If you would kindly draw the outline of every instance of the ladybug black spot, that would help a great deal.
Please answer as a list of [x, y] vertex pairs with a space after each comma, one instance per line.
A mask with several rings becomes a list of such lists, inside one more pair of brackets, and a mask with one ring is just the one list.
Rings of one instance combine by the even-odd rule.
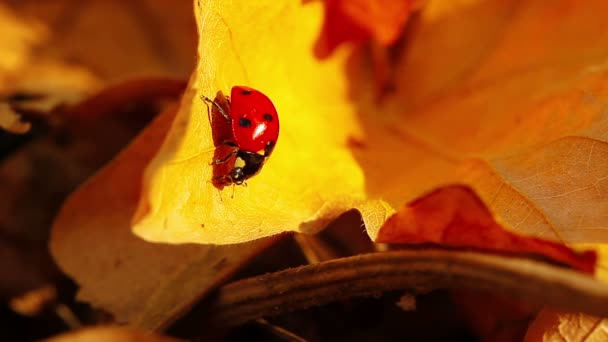
[[251, 90], [245, 89], [244, 88], [241, 92], [242, 95], [249, 95], [251, 94]]
[[246, 118], [241, 118], [239, 121], [239, 126], [246, 128], [247, 128], [251, 127], [251, 123], [252, 124], [250, 120]]
[[266, 121], [273, 121], [273, 119], [272, 115], [271, 115], [267, 113], [266, 112], [263, 116]]

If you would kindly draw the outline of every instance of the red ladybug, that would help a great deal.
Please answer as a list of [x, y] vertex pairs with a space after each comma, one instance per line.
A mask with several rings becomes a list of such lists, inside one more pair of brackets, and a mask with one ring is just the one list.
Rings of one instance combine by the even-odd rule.
[[[231, 136], [221, 139], [221, 144], [233, 149], [228, 155], [223, 158], [214, 160], [212, 164], [216, 165], [225, 163], [235, 156], [234, 162], [229, 173], [213, 178], [221, 185], [235, 184], [240, 185], [258, 173], [272, 152], [277, 142], [279, 131], [279, 120], [277, 112], [271, 100], [261, 92], [252, 88], [244, 86], [234, 86], [231, 91], [231, 96], [222, 99], [228, 106], [223, 106], [217, 101], [204, 97], [204, 100], [214, 105], [230, 126], [229, 130]], [[220, 91], [217, 98], [222, 95]]]

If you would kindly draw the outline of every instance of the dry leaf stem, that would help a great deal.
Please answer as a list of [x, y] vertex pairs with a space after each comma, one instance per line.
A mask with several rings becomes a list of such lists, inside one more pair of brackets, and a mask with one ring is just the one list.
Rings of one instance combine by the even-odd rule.
[[575, 271], [536, 260], [514, 257], [483, 254], [478, 252], [418, 249], [366, 254], [318, 263], [237, 281], [222, 287], [211, 309], [213, 324], [226, 325], [235, 325], [257, 318], [276, 315], [355, 296], [366, 296], [399, 289], [413, 290], [418, 292], [445, 288], [452, 289], [461, 288], [491, 292], [573, 311], [580, 311], [600, 316], [608, 316], [608, 287], [588, 276]]

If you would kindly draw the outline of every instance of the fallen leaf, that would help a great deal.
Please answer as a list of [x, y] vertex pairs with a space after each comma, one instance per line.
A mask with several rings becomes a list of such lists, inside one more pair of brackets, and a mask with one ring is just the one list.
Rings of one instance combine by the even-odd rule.
[[178, 246], [148, 243], [133, 235], [130, 230], [130, 222], [141, 188], [141, 179], [144, 168], [158, 148], [175, 115], [175, 111], [167, 111], [161, 115], [127, 148], [109, 165], [100, 171], [67, 200], [55, 221], [52, 231], [50, 246], [53, 256], [63, 271], [73, 277], [80, 286], [78, 298], [111, 312], [118, 322], [127, 322], [146, 330], [159, 330], [176, 319], [198, 300], [231, 274], [245, 261], [272, 243], [275, 239], [264, 239], [245, 244], [221, 247], [208, 245], [184, 245]]
[[[412, 27], [407, 46], [394, 66], [395, 90], [379, 104], [373, 99], [373, 76], [368, 72], [365, 46], [338, 54], [320, 63], [310, 51], [321, 27], [322, 3], [286, 4], [267, 1], [246, 4], [210, 2], [195, 8], [199, 31], [199, 64], [166, 141], [147, 170], [140, 206], [134, 218], [134, 232], [147, 240], [174, 243], [236, 243], [288, 231], [316, 232], [348, 208], [359, 209], [372, 239], [388, 216], [404, 204], [444, 184], [461, 183], [472, 187], [504, 227], [526, 235], [568, 243], [607, 241], [605, 226], [608, 219], [606, 130], [608, 119], [603, 103], [608, 102], [604, 58], [608, 49], [608, 34], [603, 33], [607, 3], [595, 0], [582, 6], [563, 0], [549, 6], [537, 0], [520, 4], [494, 0], [490, 1], [463, 1], [451, 6], [429, 4]], [[219, 191], [210, 184], [212, 139], [202, 95], [210, 96], [242, 83], [263, 91], [273, 100], [281, 118], [281, 133], [275, 150], [261, 173], [250, 180], [249, 186]]]
[[115, 326], [101, 326], [97, 327], [86, 328], [76, 331], [70, 332], [47, 339], [43, 340], [49, 342], [103, 342], [107, 341], [124, 342], [174, 342], [181, 341], [174, 338], [146, 333], [127, 328]]
[[555, 341], [580, 341], [595, 342], [606, 341], [608, 338], [608, 322], [606, 319], [581, 313], [566, 312], [561, 310], [557, 310], [543, 309], [530, 326], [524, 340], [526, 342]]
[[435, 244], [445, 247], [484, 250], [497, 253], [541, 255], [553, 261], [569, 265], [585, 272], [593, 273], [597, 256], [594, 251], [589, 251], [578, 253], [561, 244], [536, 238], [521, 236], [505, 230], [498, 224], [494, 220], [488, 209], [474, 192], [464, 186], [448, 186], [436, 190], [407, 205], [387, 220], [383, 227], [379, 231], [376, 241], [381, 243], [402, 244], [423, 244], [428, 243]]

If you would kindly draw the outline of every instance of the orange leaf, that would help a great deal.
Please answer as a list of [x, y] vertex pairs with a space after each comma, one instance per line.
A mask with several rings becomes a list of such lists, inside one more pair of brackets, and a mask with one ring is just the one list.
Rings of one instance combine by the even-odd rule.
[[326, 58], [341, 44], [349, 42], [358, 43], [372, 38], [384, 46], [392, 45], [399, 37], [412, 10], [416, 0], [324, 0], [325, 15], [321, 33], [315, 45], [315, 53], [320, 58]]
[[533, 254], [542, 255], [554, 261], [567, 264], [583, 271], [593, 273], [597, 256], [594, 251], [589, 251], [578, 253], [560, 244], [535, 238], [522, 236], [506, 231], [498, 224], [494, 220], [488, 209], [471, 189], [461, 186], [448, 186], [434, 191], [411, 203], [392, 216], [379, 231], [377, 242], [392, 243], [432, 243], [447, 247], [466, 248], [471, 248], [501, 253]]

